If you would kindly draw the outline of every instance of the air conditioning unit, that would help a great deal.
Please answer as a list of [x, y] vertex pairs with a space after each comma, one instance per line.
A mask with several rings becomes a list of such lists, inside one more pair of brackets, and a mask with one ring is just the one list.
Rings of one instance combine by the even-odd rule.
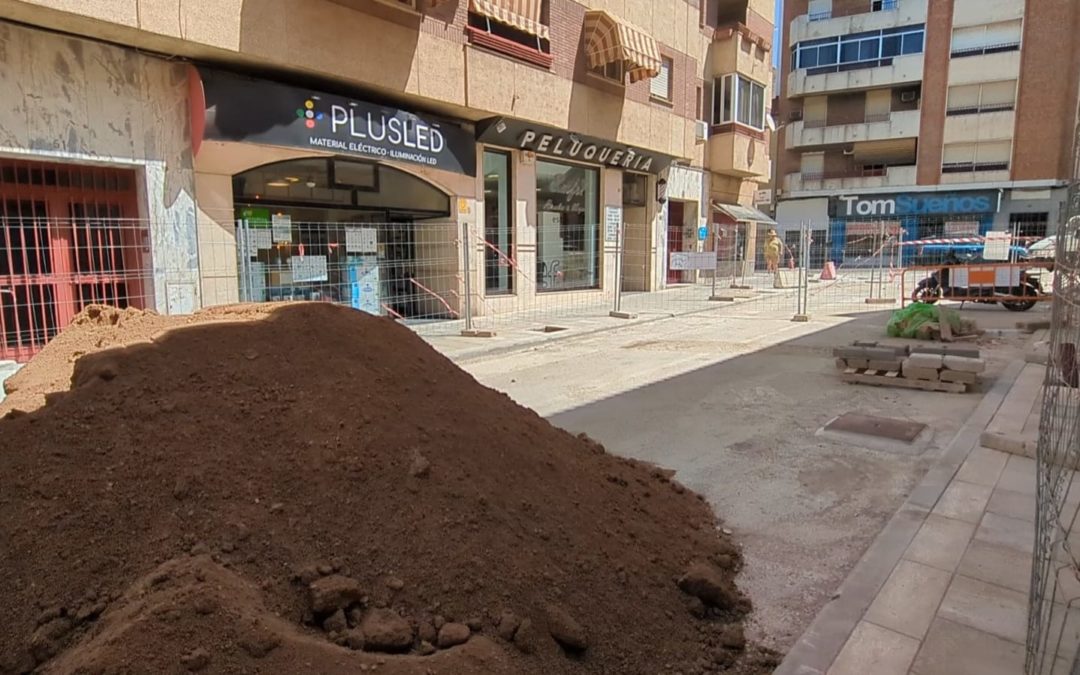
[[913, 102], [917, 100], [918, 94], [916, 91], [905, 91], [900, 93], [900, 101], [908, 103]]
[[703, 142], [707, 140], [709, 133], [709, 124], [705, 121], [699, 120], [695, 122], [695, 138], [697, 142]]

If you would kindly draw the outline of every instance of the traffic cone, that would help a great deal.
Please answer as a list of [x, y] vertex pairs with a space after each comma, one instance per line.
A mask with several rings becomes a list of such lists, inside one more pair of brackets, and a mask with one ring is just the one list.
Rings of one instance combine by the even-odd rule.
[[820, 281], [828, 281], [836, 279], [836, 268], [834, 262], [831, 261], [827, 261], [824, 266], [820, 276]]

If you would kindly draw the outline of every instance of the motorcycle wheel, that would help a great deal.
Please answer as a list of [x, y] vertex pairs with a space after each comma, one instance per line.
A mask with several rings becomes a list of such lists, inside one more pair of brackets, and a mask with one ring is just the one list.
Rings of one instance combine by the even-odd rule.
[[914, 302], [929, 304], [935, 304], [940, 298], [940, 290], [926, 287], [919, 287], [913, 292], [911, 300]]
[[1032, 300], [1025, 300], [1023, 301], [1012, 301], [1002, 302], [1002, 304], [1007, 310], [1015, 312], [1022, 312], [1030, 310], [1036, 305], [1036, 301]]

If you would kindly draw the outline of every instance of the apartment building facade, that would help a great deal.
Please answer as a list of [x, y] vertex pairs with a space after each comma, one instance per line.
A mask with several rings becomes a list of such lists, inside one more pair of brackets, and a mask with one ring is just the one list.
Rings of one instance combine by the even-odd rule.
[[775, 180], [777, 217], [786, 231], [810, 222], [827, 258], [842, 263], [847, 241], [888, 228], [911, 239], [982, 234], [990, 230], [1009, 230], [1021, 238], [1051, 235], [1062, 217], [1075, 142], [1080, 55], [1074, 36], [1080, 27], [1080, 6], [1071, 0], [789, 0], [785, 5], [777, 121], [781, 128]]
[[[773, 0], [195, 0], [0, 0], [0, 85], [17, 95], [0, 112], [0, 204], [5, 228], [0, 266], [0, 358], [25, 359], [91, 301], [136, 306], [174, 314], [241, 300], [322, 299], [408, 319], [460, 317], [465, 293], [478, 297], [473, 313], [542, 306], [568, 294], [609, 296], [619, 280], [625, 290], [656, 291], [671, 283], [669, 253], [703, 248], [702, 230], [716, 219], [760, 217], [750, 207], [754, 190], [770, 175], [766, 122], [770, 90]], [[621, 240], [626, 247], [623, 266], [614, 264]], [[714, 79], [721, 96], [714, 119]]]

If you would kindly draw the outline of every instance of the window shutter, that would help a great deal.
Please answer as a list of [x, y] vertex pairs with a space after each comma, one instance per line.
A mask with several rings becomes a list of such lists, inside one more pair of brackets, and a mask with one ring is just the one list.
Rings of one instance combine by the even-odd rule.
[[658, 74], [650, 80], [650, 92], [652, 96], [666, 100], [671, 100], [671, 78], [672, 60], [665, 57], [661, 61], [661, 66]]
[[957, 52], [980, 48], [984, 46], [985, 26], [974, 26], [954, 29], [952, 43], [952, 51]]
[[800, 168], [802, 173], [816, 174], [820, 174], [824, 172], [825, 164], [825, 158], [824, 153], [804, 153], [801, 158], [801, 163]]
[[974, 161], [976, 148], [975, 144], [965, 143], [954, 143], [952, 144], [945, 144], [943, 148], [943, 164], [962, 164], [966, 163], [970, 164]]
[[1011, 158], [1011, 141], [1000, 141], [996, 142], [981, 143], [977, 145], [976, 152], [976, 162], [981, 164], [988, 163], [1009, 163]]
[[1015, 102], [1017, 80], [1006, 81], [986, 83], [982, 85], [982, 91], [981, 106], [997, 106], [1011, 104]]
[[1019, 43], [1021, 41], [1022, 25], [1020, 20], [987, 24], [986, 29], [983, 46], [990, 46]]
[[959, 109], [976, 108], [979, 106], [980, 98], [980, 85], [975, 84], [973, 85], [957, 85], [949, 88], [948, 97], [948, 109], [953, 110]]

